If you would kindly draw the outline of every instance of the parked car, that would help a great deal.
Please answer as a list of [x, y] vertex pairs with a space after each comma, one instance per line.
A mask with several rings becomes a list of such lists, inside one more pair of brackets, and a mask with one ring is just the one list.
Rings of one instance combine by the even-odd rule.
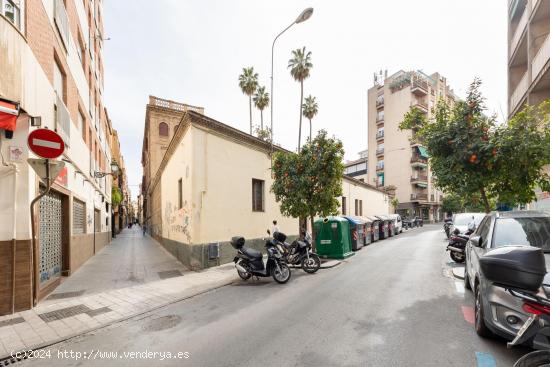
[[[529, 317], [522, 307], [522, 301], [506, 292], [502, 287], [495, 286], [492, 282], [484, 277], [480, 267], [480, 259], [484, 254], [493, 249], [508, 246], [533, 246], [543, 249], [547, 266], [550, 262], [550, 213], [531, 211], [511, 211], [509, 212], [494, 212], [487, 214], [471, 237], [466, 245], [466, 261], [464, 281], [465, 287], [474, 291], [474, 299], [475, 329], [479, 336], [489, 336], [496, 334], [507, 339], [512, 340]], [[545, 348], [550, 348], [550, 338], [542, 333], [532, 340], [532, 346], [538, 349]], [[550, 278], [548, 274], [544, 279], [540, 292], [548, 296], [550, 289]]]
[[398, 214], [390, 214], [389, 217], [393, 220], [394, 226], [394, 231], [395, 235], [402, 233], [403, 229], [403, 222], [400, 215]]
[[[449, 227], [449, 234], [464, 234], [468, 229], [468, 223], [474, 222], [477, 228], [485, 216], [485, 213], [458, 213], [453, 215], [452, 222]], [[458, 232], [454, 231], [458, 230]]]

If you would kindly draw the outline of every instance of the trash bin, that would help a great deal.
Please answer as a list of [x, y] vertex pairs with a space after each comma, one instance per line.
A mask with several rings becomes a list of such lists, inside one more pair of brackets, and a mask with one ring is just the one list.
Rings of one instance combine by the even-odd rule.
[[318, 219], [314, 222], [315, 237], [317, 254], [322, 257], [327, 258], [342, 259], [353, 255], [350, 234], [349, 222], [347, 219], [340, 217], [326, 217], [328, 218]]
[[382, 223], [380, 219], [374, 216], [368, 216], [367, 218], [371, 220], [371, 243], [374, 242], [378, 241], [380, 238], [380, 231], [379, 227], [380, 227]]
[[364, 246], [369, 245], [372, 241], [372, 234], [373, 228], [372, 230], [373, 221], [370, 219], [366, 217], [360, 217], [365, 223], [365, 231], [363, 239], [364, 239]]
[[355, 251], [360, 250], [364, 245], [365, 228], [366, 222], [359, 217], [347, 216], [343, 216], [348, 220], [350, 229], [350, 237], [352, 245], [352, 250]]
[[379, 231], [379, 239], [385, 239], [389, 237], [390, 219], [384, 215], [377, 215], [376, 218], [377, 216], [380, 220]]

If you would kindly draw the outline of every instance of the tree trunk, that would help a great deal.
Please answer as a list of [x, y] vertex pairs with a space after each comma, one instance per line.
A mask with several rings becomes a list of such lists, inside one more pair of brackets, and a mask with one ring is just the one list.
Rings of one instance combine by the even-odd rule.
[[484, 188], [482, 187], [480, 190], [481, 195], [485, 208], [486, 213], [488, 213], [491, 211], [490, 204], [489, 204], [487, 196]]
[[252, 99], [250, 94], [249, 97], [249, 105], [250, 121], [250, 134], [251, 136], [253, 132], [252, 129]]
[[299, 130], [298, 149], [298, 153], [300, 150], [301, 142], [301, 138], [302, 120], [302, 112], [303, 94], [303, 81], [301, 81], [301, 91], [300, 110], [299, 126]]
[[312, 123], [310, 118], [309, 121], [310, 128], [309, 139], [311, 143], [312, 140]]
[[314, 216], [311, 216], [310, 219], [311, 226], [312, 246], [312, 251], [315, 252], [316, 252], [316, 241], [314, 227]]
[[260, 110], [261, 116], [261, 129], [263, 132], [263, 109]]

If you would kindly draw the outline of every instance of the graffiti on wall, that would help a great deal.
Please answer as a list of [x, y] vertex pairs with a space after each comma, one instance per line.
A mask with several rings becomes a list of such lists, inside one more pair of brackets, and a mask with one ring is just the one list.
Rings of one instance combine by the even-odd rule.
[[191, 212], [189, 209], [189, 205], [187, 201], [184, 201], [182, 207], [183, 208], [178, 208], [170, 203], [172, 202], [167, 202], [165, 206], [165, 216], [164, 220], [167, 224], [168, 237], [172, 232], [177, 233], [183, 233], [186, 238], [188, 243], [192, 242], [191, 241], [191, 235], [189, 229], [190, 223], [191, 221], [190, 216]]

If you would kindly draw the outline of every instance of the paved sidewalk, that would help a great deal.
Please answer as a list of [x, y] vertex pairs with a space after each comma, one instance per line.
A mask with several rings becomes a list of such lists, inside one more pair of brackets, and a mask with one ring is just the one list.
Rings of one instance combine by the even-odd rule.
[[91, 258], [69, 277], [62, 279], [62, 283], [40, 304], [50, 304], [59, 300], [116, 289], [129, 287], [150, 282], [183, 275], [189, 272], [186, 267], [149, 236], [143, 236], [141, 227], [135, 226], [131, 229], [125, 229], [96, 255]]
[[11, 352], [44, 347], [95, 329], [178, 301], [229, 284], [238, 279], [232, 263], [200, 272], [192, 272], [183, 276], [150, 282], [146, 284], [101, 292], [90, 295], [38, 304], [34, 309], [0, 317], [0, 360], [9, 356]]

